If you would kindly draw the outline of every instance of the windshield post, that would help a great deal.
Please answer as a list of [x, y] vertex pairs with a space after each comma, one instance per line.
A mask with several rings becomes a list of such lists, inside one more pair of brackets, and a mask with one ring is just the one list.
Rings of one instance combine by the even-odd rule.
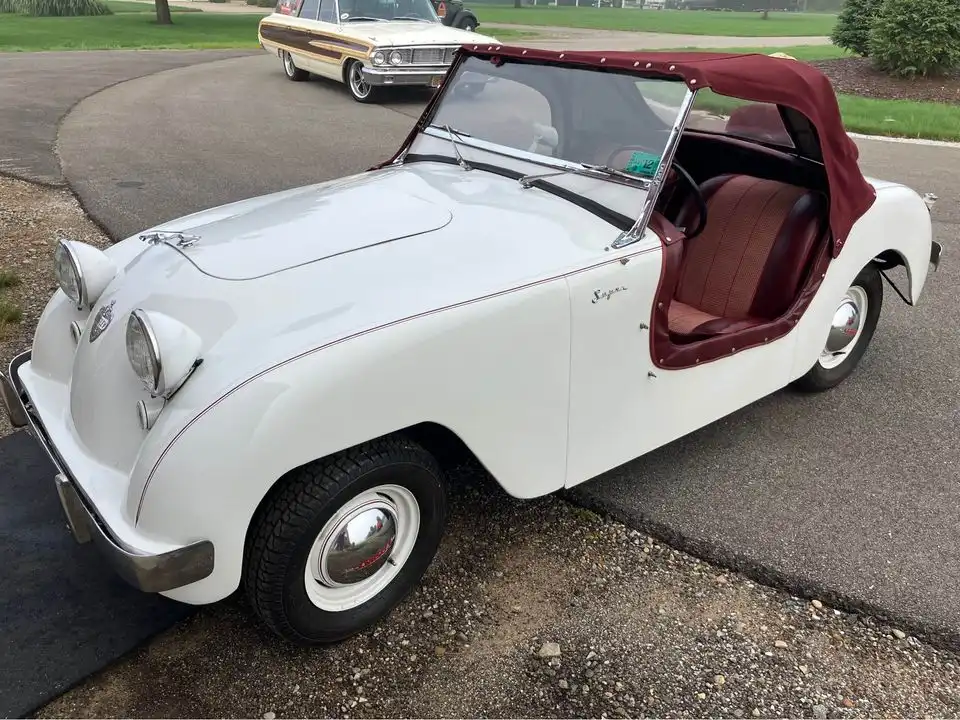
[[660, 164], [652, 181], [642, 209], [641, 215], [630, 229], [619, 236], [610, 246], [615, 249], [622, 248], [639, 240], [652, 215], [664, 179], [671, 166], [681, 135], [693, 106], [697, 91], [688, 88], [676, 119], [670, 133]]
[[338, 29], [342, 27], [342, 23], [340, 11], [340, 4], [339, 0], [334, 0], [334, 9], [335, 21], [338, 27]]

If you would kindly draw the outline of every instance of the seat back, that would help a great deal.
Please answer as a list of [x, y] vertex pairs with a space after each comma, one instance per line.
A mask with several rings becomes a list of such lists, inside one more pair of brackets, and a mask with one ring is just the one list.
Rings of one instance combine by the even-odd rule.
[[[688, 241], [675, 297], [681, 302], [718, 317], [733, 319], [773, 319], [783, 314], [795, 299], [825, 223], [826, 203], [822, 195], [813, 191], [780, 182], [743, 175], [723, 175], [707, 181], [701, 188], [708, 210], [707, 223], [701, 234]], [[683, 216], [695, 215], [696, 211], [686, 207]]]

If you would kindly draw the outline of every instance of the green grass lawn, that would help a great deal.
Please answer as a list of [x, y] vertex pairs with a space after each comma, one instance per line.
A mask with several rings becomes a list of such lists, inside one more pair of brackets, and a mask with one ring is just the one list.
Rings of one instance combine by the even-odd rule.
[[775, 52], [781, 52], [803, 61], [810, 61], [834, 59], [853, 56], [850, 52], [831, 44], [825, 45], [809, 45], [778, 47], [730, 47], [706, 48], [692, 47], [672, 48], [676, 50], [725, 53], [754, 53], [771, 54]]
[[482, 23], [501, 23], [683, 34], [700, 35], [760, 37], [771, 36], [829, 36], [836, 20], [836, 14], [774, 12], [764, 21], [760, 13], [663, 10], [645, 10], [610, 8], [544, 7], [522, 7], [477, 5], [474, 9]]
[[131, 48], [197, 49], [202, 48], [258, 48], [257, 27], [262, 14], [240, 14], [189, 12], [175, 14], [173, 25], [156, 25], [154, 12], [127, 12], [107, 16], [81, 17], [31, 17], [16, 15], [0, 15], [0, 51], [79, 50]]
[[[874, 99], [839, 93], [838, 102], [845, 127], [850, 132], [898, 137], [920, 138], [953, 141], [960, 141], [960, 106], [951, 104]], [[850, 53], [831, 45], [827, 46], [795, 46], [780, 48], [716, 48], [704, 50], [716, 52], [757, 52], [762, 53], [783, 52], [800, 60], [820, 60], [847, 57]], [[714, 94], [708, 89], [697, 94], [696, 108], [724, 115], [743, 103], [738, 100]]]
[[[115, 15], [87, 17], [30, 17], [19, 15], [0, 15], [0, 51], [80, 50], [111, 49], [190, 49], [258, 48], [257, 29], [262, 13], [203, 13], [191, 8], [172, 7], [174, 25], [162, 26], [155, 24], [155, 10], [148, 4], [114, 0], [108, 3]], [[522, 31], [506, 30], [498, 33], [498, 39], [517, 40], [531, 35]]]

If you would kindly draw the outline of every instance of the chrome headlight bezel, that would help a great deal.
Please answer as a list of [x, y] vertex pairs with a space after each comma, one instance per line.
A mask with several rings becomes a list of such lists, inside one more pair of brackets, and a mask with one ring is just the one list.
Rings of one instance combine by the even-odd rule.
[[73, 303], [79, 311], [90, 310], [110, 284], [118, 275], [119, 269], [112, 259], [101, 250], [87, 243], [60, 238], [54, 251], [54, 274], [60, 288]]
[[398, 50], [394, 50], [390, 52], [388, 59], [390, 64], [394, 66], [400, 66], [403, 62], [403, 57], [402, 53]]
[[[76, 305], [78, 310], [82, 310], [86, 302], [84, 287], [84, 280], [79, 259], [68, 241], [61, 239], [57, 243], [54, 253], [54, 274], [60, 288], [69, 299]], [[65, 277], [64, 272], [70, 273]], [[72, 279], [72, 284], [67, 282]]]
[[[128, 359], [134, 372], [151, 394], [157, 394], [161, 392], [162, 364], [161, 353], [157, 336], [146, 315], [142, 310], [137, 309], [131, 312], [128, 317], [125, 333], [125, 346]], [[145, 357], [147, 363], [141, 363], [140, 358], [133, 355], [136, 349]]]
[[382, 50], [375, 50], [371, 56], [372, 62], [376, 65], [382, 65], [386, 64], [387, 60], [386, 53]]

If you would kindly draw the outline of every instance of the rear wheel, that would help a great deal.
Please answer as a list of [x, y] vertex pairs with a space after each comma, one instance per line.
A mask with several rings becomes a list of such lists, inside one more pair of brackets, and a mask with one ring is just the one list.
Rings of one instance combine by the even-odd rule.
[[872, 264], [862, 269], [840, 300], [835, 311], [826, 343], [815, 365], [803, 376], [793, 383], [796, 388], [805, 392], [821, 392], [837, 386], [852, 373], [864, 354], [872, 338], [879, 320], [883, 296], [882, 282], [878, 269]]
[[293, 81], [305, 81], [309, 76], [308, 72], [296, 67], [292, 55], [287, 51], [282, 51], [282, 62], [286, 76]]
[[251, 604], [259, 618], [279, 636], [302, 645], [336, 642], [361, 631], [383, 618], [416, 586], [437, 551], [445, 525], [447, 502], [442, 473], [434, 458], [420, 446], [408, 440], [396, 438], [372, 442], [307, 465], [291, 473], [257, 513], [250, 530], [244, 565], [245, 588]]

